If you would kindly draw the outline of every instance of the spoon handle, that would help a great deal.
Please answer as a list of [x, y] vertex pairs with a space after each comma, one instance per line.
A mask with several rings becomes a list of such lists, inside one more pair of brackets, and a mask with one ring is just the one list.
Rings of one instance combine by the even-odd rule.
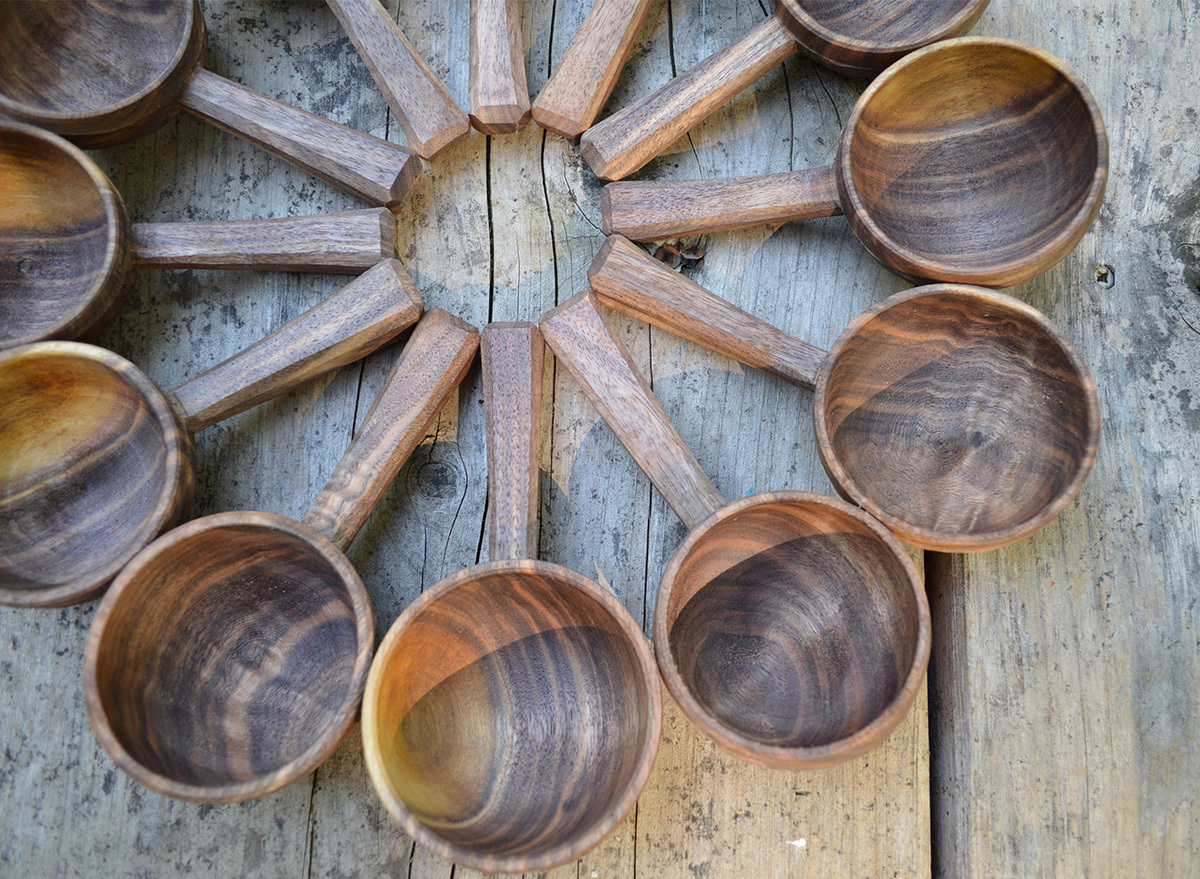
[[544, 343], [536, 325], [529, 323], [491, 323], [481, 332], [481, 354], [484, 391], [489, 502], [488, 506], [490, 561], [536, 558], [538, 527], [538, 478], [542, 435], [541, 425]]
[[584, 133], [580, 142], [580, 153], [601, 180], [619, 180], [636, 171], [770, 70], [798, 53], [797, 44], [776, 12], [744, 36], [673, 79], [649, 95], [617, 112]]
[[273, 154], [369, 204], [392, 206], [400, 203], [421, 173], [421, 159], [406, 148], [336, 123], [269, 97], [200, 68], [185, 86], [180, 100], [183, 110]]
[[385, 260], [300, 316], [247, 349], [178, 387], [173, 395], [184, 411], [189, 431], [194, 432], [299, 387], [322, 374], [362, 358], [382, 346], [419, 319], [423, 304], [410, 277], [397, 260]]
[[574, 140], [590, 127], [608, 99], [633, 48], [635, 40], [647, 16], [653, 0], [597, 0], [533, 104], [532, 118], [544, 128]]
[[470, 128], [468, 117], [412, 45], [378, 0], [326, 0], [366, 64], [371, 75], [396, 117], [410, 145], [425, 159], [431, 159], [445, 148], [468, 136]]
[[667, 266], [621, 236], [611, 235], [602, 247], [589, 269], [589, 282], [602, 303], [748, 365], [778, 376], [801, 387], [812, 390], [826, 352], [794, 337], [736, 307]]
[[315, 216], [213, 222], [141, 223], [133, 225], [133, 247], [138, 267], [276, 270], [360, 274], [383, 260], [396, 257], [394, 215], [384, 207]]
[[814, 218], [841, 215], [833, 165], [822, 168], [777, 174], [701, 180], [616, 182], [603, 187], [601, 198], [603, 230], [607, 233], [618, 233], [640, 242]]
[[469, 109], [471, 125], [484, 134], [504, 134], [518, 131], [526, 126], [531, 116], [531, 110], [524, 64], [524, 49], [518, 0], [470, 0], [470, 48]]
[[474, 327], [440, 309], [432, 309], [424, 315], [388, 376], [356, 436], [306, 516], [304, 522], [344, 551], [358, 532], [408, 458], [412, 454], [451, 395], [464, 378], [477, 350], [480, 336]]
[[543, 315], [539, 323], [544, 338], [562, 364], [572, 373], [623, 445], [690, 531], [726, 504], [722, 496], [702, 470], [610, 325], [594, 294], [585, 291]]

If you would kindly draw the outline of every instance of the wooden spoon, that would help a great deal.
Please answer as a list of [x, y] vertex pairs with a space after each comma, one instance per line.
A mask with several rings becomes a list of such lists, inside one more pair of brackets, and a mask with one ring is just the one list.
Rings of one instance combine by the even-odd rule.
[[584, 293], [543, 316], [540, 326], [554, 353], [581, 384], [606, 421], [690, 531], [665, 570], [654, 612], [655, 651], [664, 680], [681, 707], [705, 734], [735, 756], [771, 768], [794, 770], [830, 766], [863, 753], [883, 741], [909, 710], [924, 676], [931, 645], [930, 614], [923, 585], [910, 558], [886, 529], [861, 510], [837, 499], [790, 491], [760, 493], [728, 504], [700, 469], [590, 293]]
[[397, 619], [381, 646], [368, 678], [363, 707], [363, 739], [368, 769], [379, 796], [406, 833], [441, 856], [474, 869], [496, 872], [532, 872], [577, 859], [600, 842], [629, 812], [648, 777], [661, 734], [661, 695], [648, 642], [613, 593], [572, 570], [531, 558], [536, 551], [543, 343], [532, 324], [491, 324], [482, 331], [489, 482], [490, 561], [450, 576], [429, 589]]
[[468, 136], [470, 129], [468, 117], [422, 58], [378, 0], [326, 0], [365, 62], [376, 84], [393, 111], [410, 145], [425, 159], [431, 159], [444, 149]]
[[464, 375], [474, 357], [479, 335], [473, 328], [435, 308], [422, 319], [358, 433], [303, 522], [263, 512], [233, 512], [204, 517], [181, 526], [155, 540], [122, 571], [101, 604], [89, 632], [84, 661], [84, 687], [89, 717], [103, 747], [120, 767], [145, 787], [180, 799], [211, 803], [242, 801], [267, 795], [307, 775], [329, 756], [354, 722], [374, 647], [375, 623], [368, 594], [344, 552]]
[[0, 203], [0, 349], [47, 339], [83, 339], [98, 336], [131, 284], [134, 268], [270, 269], [358, 274], [395, 254], [395, 218], [385, 207], [317, 216], [244, 221], [131, 224], [122, 199], [107, 177], [87, 155], [57, 135], [24, 124], [0, 123], [0, 188], [6, 195]]
[[602, 196], [603, 227], [641, 241], [846, 213], [856, 235], [880, 262], [905, 277], [1011, 287], [1041, 275], [1068, 254], [1092, 225], [1103, 199], [1108, 171], [1108, 145], [1101, 113], [1085, 85], [1056, 58], [1015, 41], [964, 37], [914, 53], [888, 69], [861, 96], [844, 128], [835, 165], [815, 170], [723, 180], [619, 183], [605, 187]]
[[778, 64], [795, 56], [798, 49], [815, 61], [850, 76], [873, 76], [920, 47], [966, 33], [981, 15], [989, 0], [779, 0], [775, 13], [748, 34], [678, 76], [648, 96], [618, 112], [586, 132], [581, 141], [581, 153], [599, 178], [616, 181], [634, 172]]
[[524, 64], [524, 48], [518, 0], [470, 0], [470, 45], [469, 118], [474, 129], [489, 135], [513, 133], [525, 127], [530, 120], [531, 110]]
[[195, 466], [192, 433], [282, 394], [340, 366], [363, 358], [418, 320], [422, 306], [414, 284], [397, 261], [387, 260], [255, 345], [170, 392], [161, 391], [132, 363], [105, 349], [74, 342], [42, 342], [0, 351], [0, 603], [16, 606], [60, 606], [96, 598], [120, 569], [160, 532], [181, 519], [191, 504]]
[[610, 95], [634, 45], [635, 40], [648, 14], [653, 0], [597, 0], [532, 106], [532, 119], [544, 128], [574, 140], [592, 125]]
[[421, 173], [421, 160], [409, 150], [266, 97], [200, 68], [206, 47], [203, 19], [196, 0], [161, 0], [153, 5], [137, 0], [111, 0], [106, 3], [51, 0], [0, 3], [0, 113], [58, 132], [84, 147], [107, 146], [135, 139], [164, 124], [180, 109], [260, 147], [367, 203], [389, 206], [399, 204]]
[[826, 353], [747, 314], [659, 262], [623, 238], [610, 236], [588, 272], [591, 285], [603, 303], [811, 390], [818, 451], [833, 486], [912, 546], [948, 552], [977, 552], [1021, 541], [1050, 523], [1078, 494], [1093, 464], [1099, 439], [1099, 405], [1095, 386], [1081, 357], [1059, 329], [1035, 309], [1003, 293], [963, 285], [937, 284], [898, 293], [855, 318]]

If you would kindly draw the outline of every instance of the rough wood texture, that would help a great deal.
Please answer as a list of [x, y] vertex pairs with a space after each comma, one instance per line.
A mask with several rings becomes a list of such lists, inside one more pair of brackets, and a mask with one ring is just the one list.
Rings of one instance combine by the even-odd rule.
[[170, 796], [200, 802], [234, 802], [265, 796], [306, 776], [329, 756], [354, 722], [374, 647], [375, 618], [362, 581], [343, 553], [450, 396], [462, 381], [479, 343], [474, 328], [436, 308], [422, 319], [388, 377], [365, 422], [302, 524], [267, 513], [225, 513], [192, 521], [160, 537], [123, 570], [98, 611], [90, 631], [84, 662], [84, 686], [90, 719], [100, 741], [115, 762], [141, 784]]
[[[202, 69], [206, 30], [197, 0], [170, 0], [152, 4], [124, 1], [110, 4], [33, 1], [5, 5], [0, 16], [4, 62], [0, 64], [0, 110], [75, 138], [86, 146], [112, 145], [145, 134], [167, 121], [176, 109], [175, 105], [280, 157], [368, 203], [390, 206], [399, 203], [421, 171], [420, 160], [408, 150], [262, 95]], [[137, 59], [127, 64], [114, 64], [112, 58]]]
[[835, 167], [790, 174], [697, 181], [692, 189], [682, 182], [615, 184], [604, 193], [605, 229], [641, 239], [658, 239], [845, 212], [858, 237], [876, 258], [905, 277], [1011, 286], [1041, 275], [1073, 249], [1098, 214], [1107, 182], [1108, 142], [1099, 108], [1081, 80], [1050, 54], [1012, 41], [966, 37], [917, 52], [887, 70], [861, 97], [844, 128]]
[[1032, 308], [1005, 294], [965, 285], [931, 285], [894, 295], [851, 321], [827, 354], [754, 318], [673, 271], [618, 235], [609, 238], [588, 273], [602, 300], [620, 310], [813, 391], [814, 426], [821, 460], [838, 493], [858, 504], [912, 546], [945, 551], [972, 552], [989, 550], [1025, 539], [1051, 522], [1077, 496], [1092, 466], [1098, 442], [1100, 414], [1095, 385], [1081, 357], [1059, 329]]
[[840, 215], [835, 169], [829, 166], [824, 168], [721, 180], [616, 182], [605, 185], [601, 198], [603, 228], [606, 233], [618, 233], [638, 241], [652, 241], [709, 232], [727, 231], [761, 225]]
[[359, 274], [384, 260], [396, 257], [396, 218], [386, 207], [308, 217], [287, 217], [270, 219], [184, 223], [139, 223], [132, 226], [134, 256], [138, 267], [280, 270]]
[[652, 0], [596, 0], [546, 84], [538, 94], [532, 105], [532, 119], [546, 129], [574, 140], [593, 124], [612, 92], [650, 10]]
[[[536, 460], [541, 436], [540, 394], [531, 388], [542, 383], [543, 342], [533, 324], [492, 324], [484, 329], [483, 369], [488, 431], [489, 507], [495, 551], [490, 561], [446, 578], [415, 602], [393, 625], [372, 668], [363, 705], [364, 748], [372, 780], [389, 812], [415, 838], [441, 856], [477, 869], [508, 872], [536, 870], [573, 861], [594, 847], [629, 814], [650, 773], [662, 729], [661, 691], [649, 646], [638, 625], [611, 591], [566, 568], [520, 557], [537, 549], [528, 539], [527, 515], [537, 504]], [[510, 438], [498, 443], [503, 426]]]
[[485, 406], [489, 499], [489, 558], [493, 561], [531, 558], [538, 553], [538, 478], [541, 458], [544, 343], [535, 324], [524, 322], [496, 322], [485, 327], [481, 335], [481, 356]]
[[326, 0], [367, 65], [373, 79], [393, 112], [411, 147], [423, 158], [431, 159], [444, 149], [466, 137], [471, 129], [468, 117], [410, 42], [378, 0]]
[[483, 134], [506, 134], [518, 131], [530, 122], [531, 110], [525, 67], [525, 56], [519, 7], [516, 0], [470, 0], [471, 66], [469, 114], [472, 125]]
[[783, 0], [772, 15], [740, 39], [675, 78], [651, 94], [626, 107], [587, 132], [581, 140], [581, 152], [599, 178], [619, 181], [639, 168], [774, 67], [796, 54], [798, 47], [816, 61], [848, 75], [869, 76], [880, 72], [905, 54], [930, 43], [967, 33], [980, 16], [990, 0], [875, 0], [866, 4], [857, 0], [826, 0], [804, 3], [799, 0]]
[[848, 504], [808, 492], [763, 492], [726, 505], [701, 471], [591, 294], [580, 294], [542, 317], [541, 328], [556, 356], [580, 383], [634, 459], [651, 463], [648, 474], [690, 530], [665, 570], [654, 613], [655, 655], [669, 689], [686, 714], [716, 743], [736, 756], [768, 768], [796, 770], [830, 767], [873, 749], [890, 734], [912, 706], [923, 681], [931, 644], [929, 609], [919, 574], [899, 544], [877, 521]]
[[53, 338], [70, 339], [88, 338], [99, 333], [131, 286], [133, 266], [129, 249], [130, 221], [121, 196], [100, 168], [77, 148], [56, 135], [28, 125], [0, 122], [0, 189], [5, 193], [0, 203], [0, 349]]
[[416, 321], [422, 305], [399, 263], [393, 260], [377, 267], [246, 350], [165, 394], [129, 362], [95, 346], [61, 342], [38, 343], [0, 353], [0, 379], [7, 404], [0, 422], [0, 505], [5, 539], [0, 545], [0, 602], [22, 606], [56, 606], [94, 599], [137, 551], [186, 512], [192, 497], [195, 463], [190, 434], [289, 391], [329, 371], [365, 357]]

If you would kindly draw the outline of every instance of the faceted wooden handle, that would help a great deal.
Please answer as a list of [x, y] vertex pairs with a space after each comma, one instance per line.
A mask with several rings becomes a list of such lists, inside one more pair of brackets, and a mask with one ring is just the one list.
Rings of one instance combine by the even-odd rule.
[[541, 127], [575, 140], [591, 126], [607, 101], [626, 62], [654, 0], [596, 0], [588, 15], [532, 106], [532, 117]]
[[421, 159], [412, 152], [398, 145], [355, 130], [259, 94], [243, 86], [204, 70], [198, 70], [185, 87], [181, 97], [181, 106], [186, 111], [273, 154], [367, 203], [387, 206], [398, 205], [421, 174]]
[[607, 233], [615, 232], [637, 241], [648, 241], [814, 218], [840, 215], [834, 166], [822, 168], [778, 174], [702, 180], [617, 182], [604, 186], [601, 197], [603, 230]]
[[305, 523], [345, 551], [451, 395], [464, 378], [480, 342], [477, 329], [440, 309], [432, 309], [422, 318], [372, 406], [362, 426], [305, 518]]
[[593, 293], [581, 293], [541, 317], [541, 332], [554, 353], [578, 381], [620, 441], [685, 524], [691, 531], [726, 502], [699, 466], [625, 348], [615, 334]]
[[529, 323], [492, 323], [481, 332], [481, 355], [483, 371], [487, 452], [491, 561], [536, 558], [538, 509], [538, 480], [541, 444], [541, 414], [544, 343], [536, 325]]
[[637, 170], [771, 69], [798, 53], [797, 45], [776, 13], [743, 37], [678, 76], [648, 96], [612, 115], [583, 134], [580, 143], [580, 153], [601, 180], [620, 180]]
[[409, 41], [378, 0], [326, 0], [363, 59], [414, 150], [423, 158], [431, 159], [445, 148], [468, 136], [470, 128], [467, 116]]
[[174, 395], [186, 415], [188, 428], [194, 432], [299, 387], [317, 376], [367, 356], [417, 321], [423, 306], [414, 283], [397, 260], [386, 260], [256, 344], [175, 389]]
[[531, 112], [524, 62], [524, 48], [517, 0], [470, 0], [470, 67], [469, 90], [470, 119], [473, 127], [486, 134], [514, 133], [529, 123]]
[[139, 267], [276, 270], [360, 274], [383, 260], [396, 257], [394, 215], [384, 207], [315, 216], [214, 222], [142, 223], [133, 225], [133, 246], [136, 263]]
[[589, 280], [593, 289], [604, 304], [749, 365], [766, 371], [807, 389], [812, 390], [825, 352], [788, 334], [741, 310], [670, 268], [624, 238], [614, 235], [608, 238], [589, 269]]

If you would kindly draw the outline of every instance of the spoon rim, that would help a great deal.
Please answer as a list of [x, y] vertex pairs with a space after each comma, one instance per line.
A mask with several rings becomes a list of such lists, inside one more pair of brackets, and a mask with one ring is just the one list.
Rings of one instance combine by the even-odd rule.
[[[634, 806], [649, 778], [659, 747], [662, 728], [662, 693], [650, 642], [614, 593], [574, 570], [546, 561], [522, 559], [494, 561], [478, 564], [449, 575], [424, 592], [398, 616], [380, 645], [370, 669], [363, 698], [362, 725], [364, 759], [375, 791], [394, 820], [414, 839], [441, 857], [471, 869], [497, 873], [535, 872], [574, 861], [597, 845], [622, 822]], [[581, 835], [529, 856], [489, 854], [450, 842], [433, 831], [416, 817], [393, 787], [381, 756], [382, 748], [378, 735], [380, 693], [386, 680], [392, 656], [417, 617], [432, 604], [462, 585], [493, 574], [549, 576], [569, 585], [600, 604], [619, 627], [633, 650], [648, 699], [649, 723], [639, 749], [635, 771], [611, 807]]]
[[104, 314], [98, 314], [83, 327], [71, 327], [89, 312], [104, 292], [113, 288], [115, 280], [123, 271], [127, 277], [116, 282], [112, 301], [118, 301], [124, 285], [133, 278], [131, 256], [124, 251], [131, 250], [128, 213], [119, 193], [97, 163], [81, 149], [59, 135], [43, 128], [16, 120], [0, 120], [0, 140], [7, 139], [9, 135], [29, 138], [62, 155], [85, 173], [102, 204], [105, 217], [105, 258], [97, 274], [97, 280], [86, 290], [74, 297], [72, 308], [55, 322], [36, 331], [28, 331], [20, 336], [0, 339], [0, 350], [48, 340], [64, 334], [85, 334]]
[[[90, 122], [103, 119], [114, 114], [119, 114], [146, 102], [153, 103], [157, 93], [180, 69], [186, 60], [197, 29], [197, 22], [204, 24], [196, 0], [178, 0], [185, 8], [185, 16], [180, 31], [182, 38], [176, 46], [174, 54], [152, 80], [134, 94], [100, 108], [87, 111], [46, 109], [14, 100], [0, 89], [0, 110], [15, 117], [54, 131], [56, 126]], [[100, 132], [80, 131], [80, 137], [96, 137]], [[181, 90], [192, 72], [188, 71], [179, 84], [177, 91]], [[170, 104], [175, 103], [176, 95], [165, 103]], [[199, 39], [204, 40], [203, 30]], [[74, 131], [62, 133], [74, 135]], [[152, 110], [144, 115], [152, 115]]]
[[170, 526], [181, 510], [177, 500], [182, 492], [185, 508], [190, 497], [194, 457], [194, 449], [172, 401], [134, 364], [114, 352], [86, 343], [70, 341], [43, 341], [0, 351], [0, 372], [23, 358], [69, 358], [97, 363], [134, 390], [150, 411], [162, 433], [166, 452], [162, 469], [164, 476], [153, 508], [140, 525], [137, 539], [131, 540], [128, 547], [105, 566], [85, 577], [76, 577], [70, 582], [41, 589], [11, 589], [0, 585], [0, 604], [18, 607], [57, 607], [81, 603], [98, 597], [115, 577], [165, 528]]
[[[730, 502], [710, 515], [684, 538], [665, 569], [656, 601], [653, 620], [654, 647], [660, 671], [669, 691], [692, 722], [721, 748], [739, 758], [767, 768], [793, 770], [814, 769], [836, 765], [871, 750], [885, 740], [908, 713], [918, 693], [927, 668], [932, 644], [931, 614], [923, 581], [908, 553], [884, 526], [858, 507], [834, 497], [809, 492], [786, 490], [759, 493]], [[744, 510], [764, 504], [782, 504], [822, 507], [855, 519], [875, 536], [904, 571], [916, 605], [918, 621], [916, 645], [908, 672], [888, 704], [868, 723], [849, 735], [819, 746], [788, 746], [767, 744], [730, 727], [705, 707], [685, 682], [670, 645], [669, 603], [681, 567], [696, 545], [716, 525]]]
[[[1042, 275], [1067, 255], [1090, 228], [1102, 205], [1108, 177], [1109, 145], [1101, 111], [1094, 97], [1081, 78], [1062, 61], [1046, 51], [1012, 39], [972, 36], [946, 40], [915, 51], [893, 64], [869, 85], [856, 102], [841, 132], [835, 165], [841, 207], [860, 241], [879, 261], [903, 276], [918, 283], [936, 281], [999, 287], [1017, 286]], [[1087, 110], [1092, 124], [1091, 133], [1095, 139], [1097, 154], [1091, 182], [1079, 207], [1066, 226], [1025, 255], [981, 268], [931, 257], [895, 241], [874, 219], [854, 181], [852, 162], [852, 142], [865, 110], [879, 92], [912, 65], [922, 65], [930, 55], [954, 51], [965, 46], [981, 49], [1009, 49], [1034, 58], [1051, 68], [1069, 82]]]
[[[367, 591], [353, 565], [330, 540], [305, 524], [277, 514], [250, 511], [219, 513], [191, 520], [158, 537], [148, 545], [122, 570], [102, 600], [91, 625], [86, 642], [83, 665], [84, 691], [87, 713], [97, 739], [116, 765], [144, 787], [177, 799], [210, 804], [237, 802], [260, 798], [277, 791], [305, 777], [328, 759], [354, 725], [374, 650], [375, 618]], [[329, 723], [302, 754], [275, 770], [247, 781], [212, 784], [185, 783], [149, 768], [130, 753], [115, 732], [100, 696], [98, 668], [107, 623], [136, 577], [164, 551], [205, 532], [248, 526], [278, 531], [308, 544], [326, 560], [340, 577], [348, 595], [356, 623], [357, 649], [353, 671], [344, 700], [329, 715]]]
[[[1028, 538], [1051, 522], [1074, 500], [1088, 477], [1098, 449], [1100, 430], [1100, 409], [1096, 386], [1082, 357], [1061, 329], [1037, 309], [1002, 291], [962, 284], [938, 283], [913, 288], [891, 296], [868, 309], [852, 320], [829, 349], [818, 373], [813, 400], [814, 424], [820, 458], [828, 477], [839, 493], [874, 517], [907, 544], [923, 549], [946, 552], [980, 552], [999, 548]], [[850, 475], [836, 455], [826, 413], [826, 403], [833, 369], [839, 356], [861, 329], [881, 314], [898, 305], [925, 298], [939, 299], [950, 295], [973, 298], [982, 306], [1018, 315], [1036, 325], [1064, 354], [1079, 382], [1086, 411], [1087, 432], [1083, 451], [1071, 480], [1063, 486], [1056, 496], [1032, 516], [1013, 526], [982, 532], [968, 533], [941, 531], [913, 524], [885, 511]]]
[[[790, 30], [799, 37], [798, 42], [814, 60], [839, 72], [852, 76], [872, 76], [880, 73], [901, 57], [935, 42], [940, 42], [969, 30], [983, 14], [990, 0], [970, 0], [957, 12], [926, 31], [919, 37], [888, 41], [863, 39], [831, 28], [807, 10], [802, 0], [779, 0], [779, 6], [784, 12], [784, 20]], [[803, 40], [811, 36], [827, 45], [866, 56], [863, 62], [852, 66], [827, 60], [824, 53], [807, 45]]]

